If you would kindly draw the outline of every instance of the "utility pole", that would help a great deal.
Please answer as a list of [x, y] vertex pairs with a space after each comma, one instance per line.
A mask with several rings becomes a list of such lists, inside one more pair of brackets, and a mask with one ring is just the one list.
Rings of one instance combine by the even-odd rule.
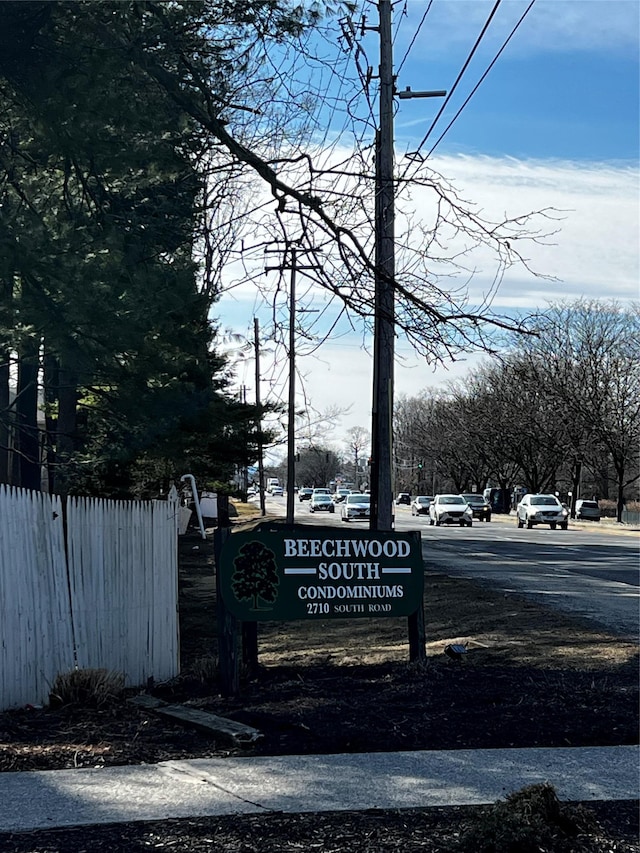
[[379, 103], [380, 125], [376, 140], [375, 197], [375, 298], [372, 432], [371, 511], [370, 528], [376, 530], [392, 530], [393, 526], [392, 438], [394, 355], [394, 329], [395, 317], [394, 294], [395, 258], [394, 247], [394, 191], [393, 168], [394, 141], [393, 107], [394, 85], [392, 55], [391, 0], [379, 0], [379, 26], [380, 48], [379, 82], [380, 88]]
[[254, 318], [254, 342], [255, 364], [255, 397], [256, 407], [258, 411], [257, 430], [258, 464], [259, 498], [261, 515], [264, 517], [266, 513], [264, 487], [264, 467], [263, 452], [262, 429], [262, 419], [260, 413], [261, 400], [260, 387], [260, 360], [259, 337], [259, 322], [258, 318]]
[[[291, 251], [291, 260], [289, 265], [284, 261], [280, 267], [265, 267], [265, 273], [275, 268], [281, 272], [288, 267], [291, 271], [290, 280], [289, 309], [289, 348], [288, 356], [289, 366], [288, 399], [287, 452], [287, 482], [286, 523], [292, 525], [294, 521], [295, 454], [295, 351], [296, 289], [296, 278], [298, 270], [314, 269], [314, 265], [298, 265], [297, 248], [293, 243], [287, 242], [287, 246]], [[315, 309], [300, 309], [306, 313], [312, 313]]]
[[[375, 203], [375, 295], [372, 433], [371, 498], [371, 529], [384, 531], [393, 529], [393, 428], [395, 333], [395, 261], [394, 110], [395, 80], [393, 72], [392, 0], [378, 0], [380, 52], [379, 77], [379, 129], [376, 134]], [[446, 91], [413, 92], [408, 88], [399, 94], [400, 99], [440, 97], [446, 95]]]
[[297, 256], [296, 247], [291, 245], [291, 254], [290, 297], [289, 320], [289, 355], [288, 414], [287, 445], [287, 489], [286, 512], [286, 523], [292, 525], [294, 521], [294, 494], [295, 472], [295, 313], [296, 309], [295, 296], [295, 290], [297, 266]]

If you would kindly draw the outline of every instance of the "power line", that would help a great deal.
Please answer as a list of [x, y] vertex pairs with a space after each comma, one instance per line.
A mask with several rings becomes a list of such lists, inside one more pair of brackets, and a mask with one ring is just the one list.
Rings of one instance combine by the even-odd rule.
[[443, 132], [427, 154], [427, 158], [431, 156], [436, 148], [450, 129], [491, 70], [515, 33], [526, 17], [536, 1], [532, 0], [527, 8], [512, 30], [496, 55], [476, 84]]
[[420, 148], [424, 145], [448, 104], [469, 65], [502, 1], [503, 0], [496, 0], [495, 4], [476, 41], [462, 68], [458, 74], [452, 87], [427, 132], [418, 146], [415, 153], [419, 153]]
[[428, 5], [412, 38], [410, 43], [407, 48], [406, 52], [395, 73], [398, 76], [409, 55], [410, 52], [422, 28], [433, 3], [433, 0], [429, 0]]

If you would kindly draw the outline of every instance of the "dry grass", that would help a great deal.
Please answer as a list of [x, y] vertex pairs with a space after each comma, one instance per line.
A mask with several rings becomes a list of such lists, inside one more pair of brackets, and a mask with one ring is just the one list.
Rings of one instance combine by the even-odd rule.
[[[428, 572], [425, 577], [425, 619], [428, 657], [440, 656], [448, 643], [466, 643], [468, 647], [467, 664], [514, 667], [534, 665], [543, 669], [599, 670], [618, 667], [632, 661], [639, 651], [636, 644], [596, 630], [588, 623], [514, 596], [502, 595], [490, 590], [484, 591], [472, 582]], [[379, 664], [387, 662], [407, 662], [409, 654], [406, 618], [333, 620], [308, 622], [266, 623], [259, 626], [261, 663], [265, 666], [295, 664]]]
[[121, 696], [124, 690], [124, 677], [121, 673], [100, 669], [87, 668], [73, 670], [69, 672], [58, 674], [51, 688], [50, 695], [50, 703], [52, 707], [67, 705], [77, 705], [85, 707], [100, 708], [112, 700]]

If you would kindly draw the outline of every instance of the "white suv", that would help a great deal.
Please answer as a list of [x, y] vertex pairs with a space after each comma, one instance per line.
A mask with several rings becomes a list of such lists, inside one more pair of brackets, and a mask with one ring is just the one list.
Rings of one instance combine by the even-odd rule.
[[429, 507], [430, 525], [453, 524], [471, 527], [473, 522], [473, 516], [472, 509], [461, 495], [447, 494], [435, 496]]
[[568, 526], [568, 512], [554, 495], [546, 494], [526, 494], [517, 505], [516, 511], [518, 528], [526, 527], [531, 530], [536, 524], [549, 524], [553, 531], [559, 525], [561, 529], [566, 530]]

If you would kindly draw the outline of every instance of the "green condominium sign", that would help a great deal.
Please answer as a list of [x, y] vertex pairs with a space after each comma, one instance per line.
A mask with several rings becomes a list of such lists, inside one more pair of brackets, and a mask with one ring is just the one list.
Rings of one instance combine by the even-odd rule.
[[226, 606], [241, 621], [262, 621], [341, 617], [408, 616], [416, 612], [421, 605], [423, 590], [423, 567], [419, 532], [402, 534], [371, 531], [341, 531], [333, 527], [300, 526], [281, 529], [257, 530], [231, 535], [222, 548], [220, 565], [221, 592]]

